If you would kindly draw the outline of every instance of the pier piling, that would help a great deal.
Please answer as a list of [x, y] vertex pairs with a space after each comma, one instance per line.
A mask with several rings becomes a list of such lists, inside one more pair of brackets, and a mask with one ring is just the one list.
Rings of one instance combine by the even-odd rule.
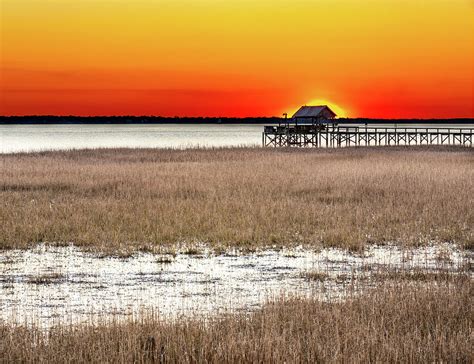
[[473, 140], [474, 128], [439, 128], [397, 127], [387, 128], [348, 126], [342, 126], [318, 124], [314, 125], [294, 125], [286, 124], [278, 126], [265, 126], [262, 136], [262, 142], [264, 147], [319, 147], [328, 148], [358, 146], [407, 145], [460, 145], [469, 147], [473, 147]]

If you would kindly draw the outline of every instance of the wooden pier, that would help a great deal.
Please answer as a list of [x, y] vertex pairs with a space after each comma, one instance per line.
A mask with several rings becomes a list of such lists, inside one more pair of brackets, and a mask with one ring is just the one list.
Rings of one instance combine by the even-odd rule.
[[263, 147], [323, 147], [328, 148], [358, 146], [421, 145], [458, 145], [472, 147], [474, 128], [444, 128], [428, 127], [424, 128], [416, 127], [391, 127], [345, 126], [340, 126], [333, 124], [295, 125], [286, 124], [277, 126], [265, 126], [262, 138]]

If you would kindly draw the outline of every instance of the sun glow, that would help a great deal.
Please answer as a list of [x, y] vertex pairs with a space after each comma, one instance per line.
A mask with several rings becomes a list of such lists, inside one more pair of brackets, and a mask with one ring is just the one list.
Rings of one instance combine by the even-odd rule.
[[305, 105], [311, 106], [315, 105], [313, 106], [325, 105], [329, 107], [333, 112], [335, 112], [338, 118], [344, 118], [349, 117], [349, 112], [345, 109], [338, 105], [330, 101], [322, 99], [314, 99], [316, 100], [312, 100]]
[[347, 109], [342, 107], [339, 105], [325, 99], [312, 99], [311, 101], [307, 102], [304, 104], [299, 105], [295, 105], [290, 108], [288, 113], [287, 113], [289, 118], [290, 117], [295, 114], [298, 109], [302, 106], [316, 106], [325, 105], [329, 107], [333, 112], [335, 112], [338, 118], [343, 118], [350, 117], [350, 113]]

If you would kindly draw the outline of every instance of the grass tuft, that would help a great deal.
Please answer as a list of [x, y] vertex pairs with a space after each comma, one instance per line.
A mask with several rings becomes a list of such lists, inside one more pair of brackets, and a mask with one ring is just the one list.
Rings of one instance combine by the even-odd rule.
[[32, 276], [28, 278], [28, 283], [38, 285], [46, 285], [58, 283], [66, 277], [64, 275], [60, 273], [44, 273], [46, 274], [35, 275], [37, 276]]

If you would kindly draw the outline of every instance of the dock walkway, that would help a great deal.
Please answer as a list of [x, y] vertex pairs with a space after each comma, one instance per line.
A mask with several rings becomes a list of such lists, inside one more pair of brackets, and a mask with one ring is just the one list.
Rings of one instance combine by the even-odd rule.
[[344, 126], [317, 124], [313, 125], [296, 125], [287, 124], [278, 126], [265, 126], [262, 136], [262, 143], [264, 147], [324, 147], [329, 148], [355, 146], [409, 145], [458, 145], [472, 147], [474, 128], [444, 128], [428, 127], [424, 128], [414, 127], [395, 127], [389, 128], [385, 127], [351, 126]]

